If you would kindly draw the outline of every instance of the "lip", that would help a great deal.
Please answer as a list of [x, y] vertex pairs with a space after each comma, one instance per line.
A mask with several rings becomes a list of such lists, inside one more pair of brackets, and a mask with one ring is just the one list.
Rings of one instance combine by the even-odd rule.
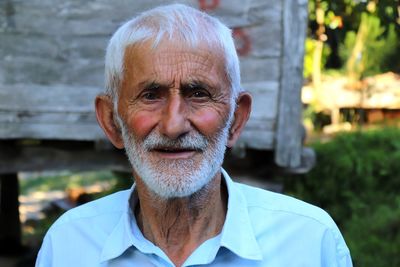
[[198, 151], [194, 150], [176, 150], [170, 151], [158, 149], [154, 150], [151, 151], [156, 154], [159, 156], [159, 157], [167, 159], [187, 159], [193, 157], [196, 153]]

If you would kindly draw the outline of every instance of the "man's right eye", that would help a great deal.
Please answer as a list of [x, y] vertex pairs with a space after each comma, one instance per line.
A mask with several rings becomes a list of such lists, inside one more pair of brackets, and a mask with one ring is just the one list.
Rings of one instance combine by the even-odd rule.
[[143, 94], [142, 97], [147, 100], [153, 100], [157, 99], [157, 94], [153, 92], [147, 92]]

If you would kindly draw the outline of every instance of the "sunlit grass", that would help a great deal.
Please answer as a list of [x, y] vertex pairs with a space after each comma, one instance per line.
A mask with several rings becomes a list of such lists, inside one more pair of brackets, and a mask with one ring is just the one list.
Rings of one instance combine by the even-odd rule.
[[[120, 174], [110, 171], [73, 172], [65, 172], [23, 173], [22, 173], [19, 180], [20, 184], [20, 212], [27, 211], [32, 208], [29, 204], [36, 203], [51, 202], [56, 192], [59, 200], [59, 194], [64, 192], [66, 196], [69, 189], [82, 188], [85, 192], [90, 193], [93, 199], [95, 199], [119, 190], [127, 188], [132, 184], [132, 179], [129, 174]], [[56, 208], [45, 213], [44, 216], [37, 216], [37, 219], [33, 219], [23, 220], [22, 231], [22, 240], [24, 244], [34, 247], [40, 245], [42, 239], [47, 230], [64, 211]], [[38, 210], [38, 213], [43, 212]]]
[[34, 176], [33, 175], [28, 178], [24, 178], [20, 179], [20, 194], [23, 195], [38, 191], [43, 191], [64, 190], [69, 188], [78, 187], [84, 187], [93, 185], [99, 182], [105, 182], [116, 183], [116, 175], [109, 171], [102, 171], [98, 172], [84, 172], [76, 173], [66, 172], [62, 172], [58, 174], [46, 175], [47, 174]]

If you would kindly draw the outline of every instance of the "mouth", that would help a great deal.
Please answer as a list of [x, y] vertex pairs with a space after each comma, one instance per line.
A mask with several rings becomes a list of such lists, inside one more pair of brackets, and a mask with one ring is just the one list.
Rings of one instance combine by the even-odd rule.
[[164, 158], [173, 159], [186, 159], [192, 157], [196, 153], [201, 152], [197, 149], [191, 148], [184, 148], [166, 147], [160, 147], [152, 149], [151, 148], [151, 152], [153, 152], [157, 153], [160, 157]]

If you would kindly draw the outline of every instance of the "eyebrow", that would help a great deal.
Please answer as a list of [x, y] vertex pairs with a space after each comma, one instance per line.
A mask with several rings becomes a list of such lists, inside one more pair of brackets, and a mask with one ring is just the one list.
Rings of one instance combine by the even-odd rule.
[[[155, 80], [152, 80], [148, 81], [144, 81], [139, 83], [138, 86], [140, 89], [140, 91], [147, 90], [151, 91], [155, 91], [163, 89], [167, 90], [173, 86], [173, 81], [169, 84], [163, 84]], [[204, 82], [199, 80], [191, 80], [189, 81], [180, 83], [180, 87], [182, 91], [190, 91], [192, 90], [201, 88], [202, 89], [208, 90], [212, 87], [211, 86]]]
[[199, 80], [192, 80], [186, 83], [181, 83], [180, 85], [183, 90], [192, 90], [196, 88], [200, 88], [208, 90], [210, 89], [210, 85], [209, 85], [206, 83]]
[[145, 89], [148, 89], [160, 87], [161, 85], [154, 80], [149, 81], [147, 80], [139, 83], [138, 84], [138, 88], [143, 89], [141, 90]]

